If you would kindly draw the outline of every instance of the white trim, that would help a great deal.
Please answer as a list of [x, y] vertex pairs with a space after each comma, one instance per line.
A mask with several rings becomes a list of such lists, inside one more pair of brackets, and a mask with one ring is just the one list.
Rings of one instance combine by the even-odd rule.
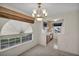
[[0, 52], [1, 52], [14, 48], [21, 45], [25, 44], [29, 42], [32, 42], [32, 40], [30, 40], [19, 44], [17, 44], [13, 46], [0, 50]]

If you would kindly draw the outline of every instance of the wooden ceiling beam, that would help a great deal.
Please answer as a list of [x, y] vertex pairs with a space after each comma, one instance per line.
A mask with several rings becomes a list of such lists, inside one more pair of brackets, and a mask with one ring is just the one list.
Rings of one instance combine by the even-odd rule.
[[34, 23], [34, 18], [30, 16], [25, 15], [21, 13], [8, 9], [1, 6], [0, 7], [0, 17], [2, 17], [15, 20], [20, 21], [31, 23]]

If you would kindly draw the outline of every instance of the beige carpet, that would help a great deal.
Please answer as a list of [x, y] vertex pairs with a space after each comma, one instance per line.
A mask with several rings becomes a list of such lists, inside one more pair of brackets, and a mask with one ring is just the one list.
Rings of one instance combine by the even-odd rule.
[[22, 56], [75, 56], [72, 54], [68, 53], [57, 50], [53, 48], [53, 42], [51, 41], [46, 47], [39, 45], [36, 46], [31, 49], [30, 49], [27, 51], [19, 55]]

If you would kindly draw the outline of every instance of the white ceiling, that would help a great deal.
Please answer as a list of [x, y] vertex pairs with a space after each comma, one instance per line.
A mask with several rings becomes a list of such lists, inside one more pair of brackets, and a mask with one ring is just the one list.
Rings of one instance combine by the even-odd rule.
[[[43, 3], [45, 4], [41, 4], [47, 9], [48, 13], [49, 18], [50, 17], [57, 14], [60, 14], [68, 12], [73, 11], [79, 10], [79, 4], [77, 3]], [[0, 6], [5, 6], [13, 8], [23, 12], [26, 14], [32, 15], [30, 14], [32, 14], [32, 10], [37, 7], [37, 4], [31, 3], [0, 3]]]

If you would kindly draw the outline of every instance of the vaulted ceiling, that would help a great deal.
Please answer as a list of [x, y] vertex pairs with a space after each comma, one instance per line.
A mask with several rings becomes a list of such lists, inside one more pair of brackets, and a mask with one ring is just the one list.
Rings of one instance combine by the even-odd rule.
[[[79, 10], [79, 4], [77, 3], [43, 3], [42, 5], [46, 8], [48, 12], [48, 16], [51, 17], [54, 15], [59, 14], [66, 13], [67, 12]], [[0, 6], [4, 6], [17, 10], [29, 15], [33, 14], [32, 13], [32, 10], [37, 7], [37, 4], [35, 3], [0, 3]]]

